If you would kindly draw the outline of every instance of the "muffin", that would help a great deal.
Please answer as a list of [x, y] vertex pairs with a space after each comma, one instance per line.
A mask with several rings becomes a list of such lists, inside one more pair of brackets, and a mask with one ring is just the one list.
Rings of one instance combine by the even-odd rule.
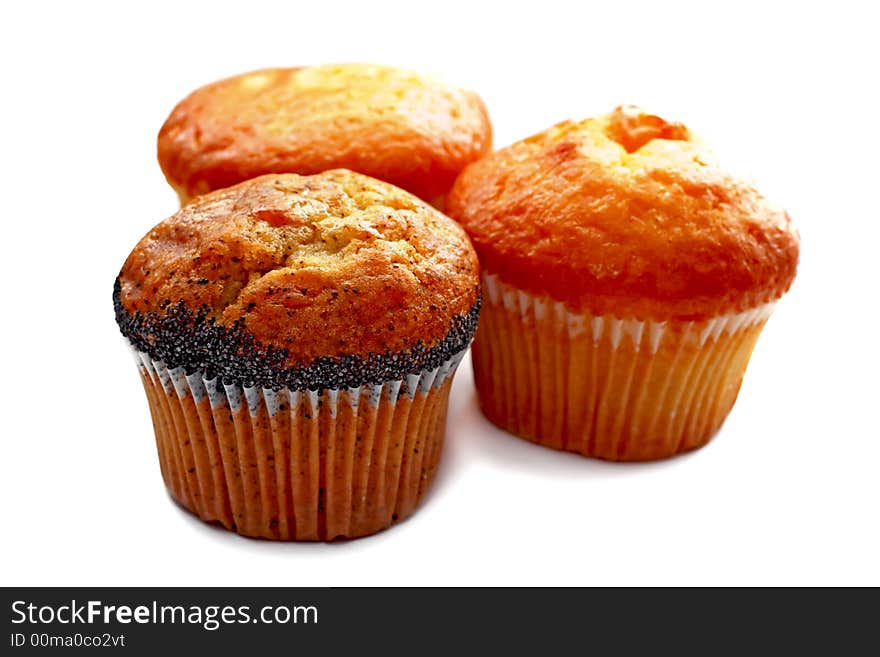
[[608, 460], [651, 460], [700, 447], [718, 430], [734, 404], [752, 349], [776, 302], [792, 284], [798, 263], [799, 239], [786, 212], [764, 198], [752, 185], [723, 171], [686, 127], [628, 106], [601, 117], [577, 122], [567, 121], [499, 151], [468, 167], [455, 183], [447, 202], [447, 213], [463, 225], [474, 243], [483, 268], [484, 308], [471, 355], [481, 409], [492, 422], [511, 433], [546, 446]]
[[219, 81], [194, 91], [174, 108], [158, 135], [158, 157], [161, 168], [183, 204], [195, 196], [268, 173], [295, 173], [309, 175], [344, 167], [392, 183], [440, 207], [458, 172], [491, 149], [492, 130], [485, 106], [478, 95], [407, 70], [369, 64], [346, 64], [259, 70]]
[[442, 448], [448, 396], [453, 375], [475, 329], [480, 303], [478, 261], [461, 227], [412, 195], [380, 181], [343, 169], [312, 176], [267, 175], [199, 197], [150, 231], [128, 256], [116, 281], [113, 296], [117, 322], [134, 351], [152, 415], [162, 476], [173, 499], [202, 519], [248, 536], [284, 540], [327, 540], [371, 534], [409, 516], [432, 483]]

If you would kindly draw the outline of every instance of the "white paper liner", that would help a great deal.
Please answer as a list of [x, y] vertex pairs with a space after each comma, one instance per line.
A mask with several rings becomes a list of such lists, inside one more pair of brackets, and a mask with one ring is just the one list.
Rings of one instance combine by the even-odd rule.
[[773, 301], [739, 313], [724, 314], [708, 320], [671, 323], [618, 318], [612, 315], [599, 316], [571, 311], [562, 302], [543, 297], [538, 297], [502, 282], [496, 275], [484, 273], [482, 279], [489, 305], [503, 305], [508, 311], [517, 312], [522, 318], [532, 318], [537, 321], [548, 319], [558, 322], [572, 339], [587, 333], [596, 343], [606, 335], [616, 349], [624, 338], [629, 338], [638, 350], [646, 349], [656, 353], [667, 334], [671, 324], [675, 324], [686, 340], [694, 340], [702, 347], [709, 340], [716, 341], [723, 335], [732, 335], [767, 320], [776, 306]]
[[410, 515], [429, 486], [437, 466], [445, 428], [445, 414], [452, 377], [463, 356], [463, 350], [438, 367], [381, 384], [339, 389], [299, 390], [246, 387], [206, 378], [201, 371], [187, 375], [183, 368], [170, 368], [141, 352], [134, 352], [150, 402], [163, 477], [174, 499], [207, 521], [216, 521], [245, 535], [285, 540], [326, 540], [370, 534]]
[[576, 312], [555, 300], [535, 296], [505, 283], [492, 273], [483, 273], [484, 305], [473, 351], [475, 379], [484, 413], [495, 423], [514, 434], [548, 446], [612, 460], [640, 460], [665, 457], [704, 444], [722, 423], [735, 399], [755, 340], [773, 309], [773, 303], [703, 321], [675, 322], [644, 321]]

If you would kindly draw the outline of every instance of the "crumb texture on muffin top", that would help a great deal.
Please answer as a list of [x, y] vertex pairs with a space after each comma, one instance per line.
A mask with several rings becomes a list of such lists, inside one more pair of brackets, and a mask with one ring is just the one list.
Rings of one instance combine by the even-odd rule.
[[446, 212], [466, 228], [485, 268], [508, 283], [535, 294], [549, 296], [581, 311], [642, 319], [699, 319], [748, 309], [779, 298], [794, 280], [799, 252], [799, 239], [786, 212], [763, 197], [751, 184], [721, 170], [711, 153], [681, 124], [669, 122], [631, 106], [621, 106], [607, 116], [575, 122], [569, 120], [498, 151], [473, 164], [461, 174], [447, 198]]
[[296, 68], [265, 69], [221, 80], [194, 91], [174, 108], [158, 135], [158, 158], [166, 178], [184, 199], [264, 174], [287, 172], [309, 175], [338, 167], [354, 170], [395, 184], [429, 201], [446, 193], [461, 169], [491, 149], [491, 127], [485, 106], [477, 94], [407, 70], [369, 64], [346, 64]]
[[[118, 277], [115, 296], [120, 327], [135, 345], [176, 366], [214, 368], [232, 378], [248, 378], [248, 368], [301, 368], [322, 359], [329, 359], [305, 382], [360, 385], [366, 359], [379, 355], [406, 362], [393, 367], [376, 362], [368, 380], [419, 368], [466, 346], [474, 331], [480, 296], [477, 258], [464, 231], [457, 224], [412, 195], [380, 181], [345, 170], [333, 170], [317, 176], [267, 175], [200, 197], [149, 232], [129, 255]], [[254, 377], [264, 385], [288, 384], [267, 374]], [[334, 359], [347, 359], [350, 373]], [[427, 358], [435, 347], [442, 352]]]

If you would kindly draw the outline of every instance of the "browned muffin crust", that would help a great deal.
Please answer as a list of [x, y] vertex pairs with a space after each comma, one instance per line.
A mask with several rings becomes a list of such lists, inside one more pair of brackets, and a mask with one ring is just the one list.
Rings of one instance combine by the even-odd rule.
[[[415, 197], [388, 184], [349, 171], [337, 170], [314, 176], [268, 175], [201, 197], [152, 229], [137, 245], [121, 269], [115, 294], [119, 325], [134, 345], [174, 366], [203, 367], [238, 380], [266, 365], [275, 373], [248, 377], [257, 383], [320, 387], [316, 378], [340, 380], [329, 370], [345, 362], [344, 385], [356, 385], [392, 372], [417, 371], [454, 348], [464, 349], [473, 333], [479, 301], [478, 259], [461, 227]], [[404, 364], [389, 368], [387, 363], [366, 367], [378, 355]], [[321, 376], [298, 371], [320, 362]]]
[[263, 174], [283, 172], [313, 174], [336, 168], [348, 168], [392, 183], [430, 201], [447, 193], [459, 171], [491, 149], [492, 131], [486, 108], [478, 95], [406, 69], [368, 64], [341, 64], [296, 68], [282, 68], [254, 71], [215, 82], [194, 91], [176, 106], [164, 124], [158, 136], [158, 159], [166, 178], [183, 200]]
[[605, 116], [576, 122], [568, 121], [495, 152], [464, 169], [447, 198], [445, 211], [467, 229], [485, 269], [518, 288], [565, 302], [570, 308], [621, 317], [659, 320], [701, 320], [721, 314], [745, 310], [780, 298], [794, 281], [799, 255], [799, 237], [786, 211], [766, 198], [750, 183], [727, 173], [686, 127], [630, 106], [622, 106]]

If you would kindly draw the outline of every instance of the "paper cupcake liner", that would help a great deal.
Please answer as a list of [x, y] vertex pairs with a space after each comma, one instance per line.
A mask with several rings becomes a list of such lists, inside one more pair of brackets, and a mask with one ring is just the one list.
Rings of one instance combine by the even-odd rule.
[[153, 419], [161, 472], [170, 494], [181, 505], [207, 522], [216, 522], [243, 535], [280, 540], [328, 540], [372, 534], [410, 515], [433, 481], [444, 438], [448, 397], [453, 375], [463, 355], [463, 350], [435, 369], [377, 385], [315, 391], [276, 390], [223, 383], [198, 372], [187, 375], [183, 368], [170, 368], [141, 352], [135, 352]]
[[704, 445], [722, 424], [733, 405], [756, 340], [773, 309], [772, 302], [741, 313], [719, 316], [705, 321], [675, 322], [641, 321], [573, 312], [559, 301], [537, 297], [502, 282], [497, 276], [483, 273], [484, 304], [472, 351], [475, 381], [482, 410], [493, 423], [518, 436], [546, 446], [608, 460], [648, 460], [666, 457]]

